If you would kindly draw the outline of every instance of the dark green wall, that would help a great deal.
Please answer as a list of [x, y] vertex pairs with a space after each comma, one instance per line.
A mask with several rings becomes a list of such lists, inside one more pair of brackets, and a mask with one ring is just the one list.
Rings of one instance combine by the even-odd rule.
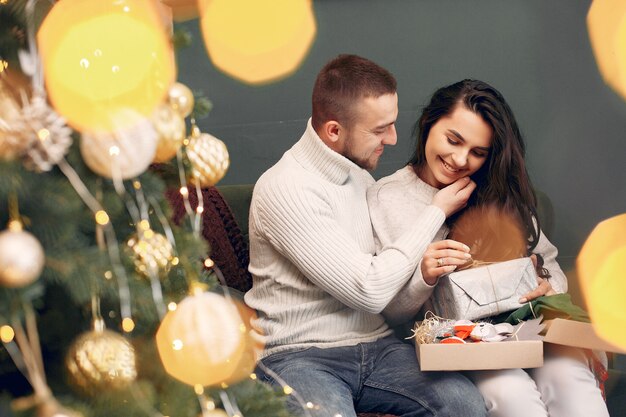
[[222, 184], [251, 183], [301, 136], [310, 112], [310, 92], [316, 74], [326, 61], [340, 53], [357, 53], [373, 60], [393, 71], [399, 82], [400, 112], [398, 120], [398, 145], [387, 150], [374, 177], [389, 174], [404, 165], [415, 145], [410, 133], [419, 108], [437, 87], [465, 78], [477, 78], [489, 82], [502, 92], [515, 112], [527, 143], [528, 168], [535, 185], [550, 195], [556, 211], [556, 227], [551, 239], [561, 250], [561, 263], [568, 269], [585, 238], [598, 221], [626, 211], [626, 103], [604, 84], [598, 72], [589, 43], [585, 19], [590, 2], [575, 0], [456, 0], [314, 0], [318, 28], [315, 43], [300, 69], [288, 79], [267, 86], [253, 87], [238, 83], [214, 68], [205, 51], [197, 20], [180, 24], [194, 33], [193, 47], [179, 51], [179, 80], [195, 90], [203, 90], [215, 105], [209, 117], [200, 121], [201, 128], [225, 141], [230, 151], [232, 165]]

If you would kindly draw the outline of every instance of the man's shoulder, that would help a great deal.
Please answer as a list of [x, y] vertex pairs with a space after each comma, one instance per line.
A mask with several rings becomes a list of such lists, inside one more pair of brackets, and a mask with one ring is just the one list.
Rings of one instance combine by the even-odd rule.
[[287, 152], [277, 163], [261, 175], [254, 188], [253, 198], [256, 200], [265, 201], [269, 203], [277, 203], [284, 204], [286, 199], [290, 199], [323, 189], [324, 185], [322, 181], [311, 173], [302, 168]]

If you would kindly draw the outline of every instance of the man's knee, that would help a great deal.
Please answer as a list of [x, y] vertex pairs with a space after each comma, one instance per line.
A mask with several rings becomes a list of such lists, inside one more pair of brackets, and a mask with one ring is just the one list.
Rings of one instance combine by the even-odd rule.
[[482, 395], [478, 389], [468, 378], [456, 378], [450, 382], [449, 389], [442, 394], [447, 398], [446, 403], [446, 411], [442, 415], [448, 416], [479, 417], [486, 416], [487, 412], [484, 400]]

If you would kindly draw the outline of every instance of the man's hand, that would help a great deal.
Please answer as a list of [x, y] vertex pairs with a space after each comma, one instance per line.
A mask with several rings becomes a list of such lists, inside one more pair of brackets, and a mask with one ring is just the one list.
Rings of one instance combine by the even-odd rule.
[[457, 211], [465, 207], [469, 198], [476, 187], [476, 183], [468, 177], [463, 177], [442, 189], [436, 193], [431, 203], [444, 211], [446, 218], [453, 214]]
[[430, 285], [434, 285], [440, 276], [453, 271], [460, 265], [463, 265], [471, 260], [470, 249], [469, 247], [460, 242], [448, 239], [431, 243], [427, 248], [422, 258], [421, 265], [422, 276], [425, 282]]

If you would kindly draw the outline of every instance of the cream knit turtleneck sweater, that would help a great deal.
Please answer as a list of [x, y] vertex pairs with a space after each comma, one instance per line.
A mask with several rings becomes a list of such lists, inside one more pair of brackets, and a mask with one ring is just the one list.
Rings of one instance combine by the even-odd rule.
[[302, 137], [281, 159], [258, 180], [253, 195], [250, 212], [250, 271], [253, 276], [253, 287], [245, 296], [246, 303], [260, 313], [254, 324], [259, 333], [264, 335], [266, 346], [263, 356], [288, 349], [343, 346], [376, 340], [392, 333], [380, 313], [412, 276], [427, 245], [445, 221], [444, 211], [429, 205], [417, 221], [392, 243], [387, 244], [377, 255], [366, 199], [366, 189], [375, 181], [368, 173], [324, 144], [313, 129], [310, 120]]

